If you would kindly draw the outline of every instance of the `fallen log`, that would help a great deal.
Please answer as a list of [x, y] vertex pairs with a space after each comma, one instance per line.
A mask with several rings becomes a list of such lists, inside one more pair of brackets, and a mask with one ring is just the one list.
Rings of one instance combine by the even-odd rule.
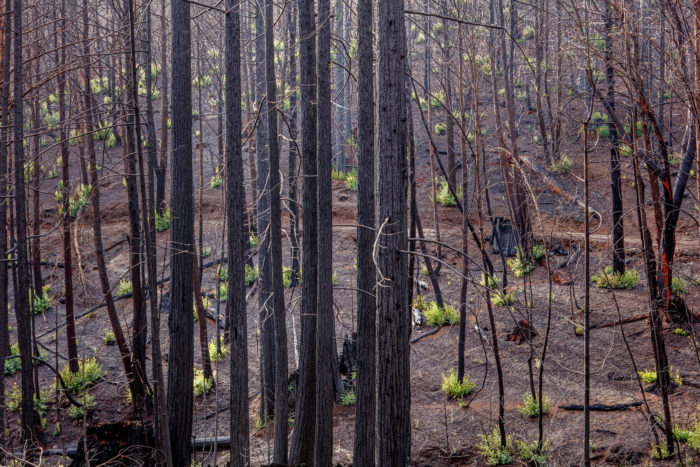
[[410, 344], [413, 344], [417, 342], [426, 337], [436, 334], [441, 328], [442, 327], [438, 325], [433, 329], [415, 338], [410, 341]]
[[617, 320], [615, 321], [595, 324], [591, 325], [589, 329], [597, 329], [601, 328], [612, 327], [618, 325], [626, 324], [642, 320], [647, 318], [649, 314], [643, 314], [621, 320]]
[[[627, 409], [641, 406], [643, 404], [640, 402], [632, 402], [628, 403], [616, 404], [609, 405], [597, 403], [589, 405], [589, 410], [594, 411], [622, 411]], [[579, 411], [584, 411], [584, 405], [580, 404], [571, 404], [569, 405], [558, 405], [557, 407], [564, 410]]]

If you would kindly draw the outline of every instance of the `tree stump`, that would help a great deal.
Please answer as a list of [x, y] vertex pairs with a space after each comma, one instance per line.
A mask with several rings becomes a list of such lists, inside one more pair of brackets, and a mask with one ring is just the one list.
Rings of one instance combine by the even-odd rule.
[[[148, 466], [155, 465], [155, 438], [151, 424], [144, 424], [134, 421], [118, 422], [100, 424], [86, 427], [87, 455], [89, 459], [90, 465], [101, 465], [107, 463], [112, 466]], [[78, 467], [86, 465], [85, 452], [86, 441], [84, 437], [80, 437], [76, 454], [70, 467]]]

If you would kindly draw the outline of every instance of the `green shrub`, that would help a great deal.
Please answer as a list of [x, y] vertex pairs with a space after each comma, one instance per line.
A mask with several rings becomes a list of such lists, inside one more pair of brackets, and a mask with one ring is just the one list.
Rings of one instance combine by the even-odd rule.
[[258, 239], [256, 235], [255, 234], [251, 232], [249, 236], [249, 239], [250, 247], [253, 248], [257, 247], [258, 243]]
[[672, 278], [671, 291], [674, 295], [681, 296], [687, 294], [688, 290], [688, 285], [686, 281], [682, 277], [674, 275]]
[[632, 149], [629, 145], [625, 144], [621, 144], [619, 148], [619, 152], [621, 156], [626, 157], [630, 157], [632, 154]]
[[106, 329], [104, 333], [103, 340], [103, 342], [107, 345], [114, 345], [116, 342], [116, 337], [114, 331], [111, 329]]
[[157, 210], [155, 213], [155, 227], [157, 232], [163, 232], [170, 229], [171, 221], [171, 212], [170, 207], [167, 207], [160, 215]]
[[345, 184], [348, 189], [354, 192], [356, 192], [358, 188], [358, 181], [357, 174], [355, 169], [353, 169], [346, 175]]
[[446, 130], [447, 128], [445, 123], [439, 123], [435, 125], [435, 134], [438, 136], [444, 135], [446, 132]]
[[219, 283], [218, 287], [219, 295], [219, 301], [222, 302], [226, 302], [227, 300], [227, 284], [225, 283]]
[[565, 155], [560, 155], [556, 160], [552, 162], [549, 168], [551, 172], [561, 175], [565, 175], [571, 172], [573, 165], [573, 163], [569, 157]]
[[681, 166], [680, 165], [682, 161], [682, 157], [679, 153], [675, 151], [668, 155], [669, 164], [675, 167]]
[[81, 407], [71, 405], [68, 412], [70, 417], [74, 419], [80, 419], [89, 414], [93, 411], [96, 406], [95, 398], [86, 391], [84, 394], [77, 398], [79, 402], [83, 404]]
[[[19, 356], [17, 357], [7, 358], [4, 363], [4, 375], [13, 375], [17, 373], [21, 368], [21, 360]], [[10, 355], [20, 355], [19, 345], [20, 344], [16, 343], [11, 345], [10, 350]]]
[[43, 286], [41, 296], [39, 296], [34, 292], [30, 290], [30, 295], [32, 299], [33, 312], [36, 314], [42, 313], [50, 309], [52, 305], [52, 301], [48, 294], [49, 294], [50, 290], [50, 286], [48, 284]]
[[492, 305], [497, 306], [508, 306], [514, 304], [515, 300], [513, 294], [500, 291], [501, 290], [494, 290], [490, 295]]
[[424, 299], [423, 295], [419, 294], [417, 294], [414, 299], [413, 302], [413, 307], [423, 313], [427, 311], [429, 307], [429, 303]]
[[205, 379], [202, 371], [196, 368], [194, 369], [193, 386], [194, 396], [197, 397], [207, 394], [213, 389], [213, 378]]
[[654, 444], [652, 442], [651, 449], [651, 457], [656, 460], [670, 459], [674, 454], [669, 452], [666, 443]]
[[60, 115], [58, 111], [53, 111], [55, 112], [48, 113], [44, 116], [43, 120], [48, 130], [53, 130], [57, 129], [60, 122]]
[[516, 444], [518, 455], [522, 461], [526, 462], [527, 465], [540, 466], [546, 466], [550, 464], [550, 455], [548, 449], [546, 439], [543, 443], [541, 449], [538, 450], [538, 445], [537, 441], [529, 442], [516, 440]]
[[224, 340], [223, 336], [220, 336], [219, 341], [219, 348], [217, 353], [217, 341], [216, 336], [209, 340], [208, 345], [208, 349], [210, 360], [213, 362], [218, 362], [222, 360], [226, 356], [227, 350], [226, 346], [224, 344]]
[[464, 375], [461, 381], [458, 380], [456, 370], [450, 368], [447, 375], [442, 374], [442, 382], [441, 386], [442, 392], [452, 399], [461, 400], [469, 394], [474, 389], [475, 385], [470, 379], [468, 375]]
[[12, 387], [10, 392], [5, 391], [5, 401], [7, 410], [11, 412], [18, 410], [21, 403], [21, 390], [19, 386], [16, 382], [13, 382]]
[[112, 126], [111, 122], [103, 122], [97, 124], [97, 127], [94, 133], [94, 140], [99, 141], [106, 140], [112, 133]]
[[254, 284], [257, 280], [258, 279], [259, 271], [257, 266], [251, 267], [250, 266], [246, 264], [245, 267], [245, 284], [246, 286], [250, 286]]
[[684, 337], [688, 336], [688, 332], [681, 328], [677, 328], [674, 330], [674, 334]]
[[122, 295], [133, 292], [133, 288], [131, 280], [127, 279], [121, 279], [118, 286], [117, 295]]
[[45, 417], [48, 410], [49, 400], [52, 394], [52, 391], [50, 387], [41, 387], [39, 391], [39, 397], [34, 393], [33, 400], [33, 405], [35, 410], [39, 413], [41, 417]]
[[[639, 376], [642, 381], [648, 384], [653, 384], [657, 382], [658, 378], [658, 374], [655, 365], [654, 369], [650, 369], [638, 371]], [[682, 378], [677, 369], [674, 374], [674, 372], [672, 364], [669, 368], [669, 375], [676, 386], [681, 387], [683, 383]]]
[[608, 124], [598, 125], [597, 131], [598, 135], [603, 138], [609, 138], [610, 134]]
[[533, 27], [529, 25], [528, 25], [523, 28], [521, 36], [524, 39], [529, 40], [533, 38], [535, 33], [535, 31]]
[[451, 325], [457, 323], [459, 320], [459, 315], [456, 309], [451, 305], [447, 305], [442, 308], [439, 307], [436, 302], [432, 301], [428, 307], [423, 313], [424, 313], [427, 325], [436, 325], [443, 326], [447, 324]]
[[58, 177], [58, 173], [56, 168], [54, 165], [47, 173], [47, 177], [50, 179], [54, 179]]
[[69, 367], [67, 365], [61, 369], [59, 373], [65, 384], [67, 390], [76, 393], [91, 386], [100, 379], [102, 371], [102, 365], [97, 362], [96, 357], [92, 357], [91, 359], [83, 360], [79, 360], [79, 370], [75, 373], [71, 372]]
[[499, 284], [499, 280], [495, 275], [491, 276], [490, 276], [486, 273], [481, 273], [480, 283], [482, 286], [486, 286], [487, 282], [487, 275], [488, 277], [488, 288], [493, 289], [494, 289], [498, 288]]
[[342, 394], [340, 404], [344, 406], [350, 406], [355, 405], [356, 401], [356, 395], [353, 389], [349, 389]]
[[509, 268], [517, 278], [521, 278], [525, 275], [531, 273], [536, 267], [522, 255], [521, 256], [520, 250], [516, 247], [516, 256], [507, 260], [507, 265]]
[[481, 441], [479, 448], [480, 453], [485, 458], [487, 465], [504, 465], [512, 463], [514, 459], [513, 457], [514, 453], [512, 435], [506, 435], [506, 445], [501, 447], [501, 437], [498, 427], [495, 427], [492, 434], [480, 435]]
[[110, 149], [115, 147], [117, 142], [116, 137], [114, 133], [110, 133], [110, 134], [107, 139], [106, 144], [109, 149], [110, 147]]
[[623, 273], [619, 273], [613, 274], [612, 267], [607, 265], [602, 272], [598, 274], [594, 274], [591, 278], [598, 288], [617, 289], [631, 289], [635, 287], [639, 277], [638, 272], [634, 269], [627, 268]]
[[[436, 197], [439, 204], [445, 207], [457, 206], [457, 204], [455, 199], [450, 191], [448, 181], [445, 179], [438, 179], [436, 176], [435, 182], [437, 186], [437, 192]], [[456, 190], [458, 198], [461, 200], [462, 198], [462, 193], [461, 188], [458, 187]]]
[[445, 95], [443, 90], [439, 89], [432, 93], [430, 97], [430, 104], [433, 109], [437, 109], [443, 107], [443, 103], [445, 102]]
[[211, 188], [216, 188], [221, 187], [223, 182], [222, 177], [222, 176], [218, 167], [216, 167], [214, 176], [211, 177], [210, 184]]
[[687, 443], [693, 433], [693, 431], [682, 427], [676, 424], [673, 425], [672, 431], [675, 439], [683, 443]]
[[[531, 418], [539, 417], [540, 412], [539, 401], [537, 397], [533, 398], [532, 394], [529, 392], [523, 395], [523, 404], [519, 409], [522, 415]], [[549, 398], [545, 396], [542, 401], [542, 410], [541, 414], [543, 415], [547, 414], [550, 406], [551, 402]]]

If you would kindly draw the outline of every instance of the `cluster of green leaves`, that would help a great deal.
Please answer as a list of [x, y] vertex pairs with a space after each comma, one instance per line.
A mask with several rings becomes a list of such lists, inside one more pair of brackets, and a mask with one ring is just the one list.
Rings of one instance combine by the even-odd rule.
[[447, 129], [446, 123], [442, 122], [444, 123], [440, 123], [436, 124], [434, 130], [436, 135], [439, 136], [443, 135], [446, 133], [446, 129]]
[[[5, 359], [4, 364], [4, 375], [13, 375], [17, 373], [21, 368], [21, 361], [19, 356]], [[11, 345], [10, 350], [10, 355], [20, 355], [19, 345], [20, 344], [16, 343]]]
[[226, 302], [227, 300], [227, 283], [219, 283], [218, 287], [219, 297], [220, 302]]
[[127, 279], [121, 279], [119, 283], [117, 291], [117, 295], [122, 295], [133, 292], [133, 288], [131, 280]]
[[213, 277], [219, 281], [225, 282], [228, 281], [228, 267], [225, 265], [219, 265], [215, 271]]
[[[91, 185], [80, 184], [74, 191], [69, 200], [69, 211], [68, 213], [71, 218], [75, 218], [80, 210], [86, 207], [91, 191]], [[59, 180], [55, 196], [56, 201], [59, 203], [59, 214], [63, 215], [63, 197], [64, 189], [62, 180]]]
[[676, 424], [673, 428], [673, 434], [675, 439], [681, 443], [685, 443], [694, 450], [700, 452], [700, 419], [698, 411], [700, 411], [700, 404], [696, 408], [695, 420], [692, 425], [692, 428], [685, 428]]
[[83, 405], [79, 407], [74, 405], [71, 405], [68, 411], [70, 417], [74, 419], [80, 419], [89, 414], [93, 411], [96, 406], [96, 402], [93, 396], [92, 397], [87, 390], [76, 399]]
[[509, 306], [515, 303], [515, 299], [512, 293], [499, 290], [495, 290], [491, 292], [490, 297], [492, 305], [501, 307], [505, 306]]
[[61, 369], [59, 373], [65, 384], [67, 390], [76, 393], [83, 390], [83, 388], [88, 388], [95, 384], [100, 379], [102, 372], [102, 365], [97, 361], [95, 355], [91, 358], [86, 360], [79, 360], [79, 370], [73, 373], [67, 365]]
[[[644, 383], [651, 384], [656, 383], [658, 379], [658, 373], [655, 365], [653, 369], [649, 369], [638, 371], [640, 378]], [[677, 370], [674, 371], [672, 364], [668, 370], [671, 378], [673, 382], [676, 386], [681, 387], [684, 381]]]
[[257, 280], [259, 275], [259, 270], [257, 266], [251, 267], [246, 264], [245, 267], [245, 285], [250, 286], [254, 284]]
[[[448, 207], [456, 206], [457, 204], [455, 199], [450, 190], [448, 181], [445, 179], [438, 179], [437, 176], [435, 182], [437, 186], [437, 190], [436, 197], [437, 201], [441, 206]], [[462, 192], [460, 187], [456, 188], [457, 195], [460, 200], [462, 199]]]
[[107, 345], [114, 345], [116, 342], [116, 337], [114, 331], [111, 329], [107, 329], [104, 331], [103, 342]]
[[[539, 399], [536, 397], [533, 398], [532, 394], [529, 392], [523, 395], [523, 404], [519, 409], [522, 415], [526, 417], [533, 418], [538, 417], [540, 414]], [[545, 396], [542, 401], [542, 409], [541, 414], [544, 415], [548, 412], [551, 402], [549, 398]]]
[[213, 387], [213, 377], [208, 379], [204, 377], [203, 371], [196, 368], [194, 370], [193, 384], [194, 396], [197, 397], [207, 394], [212, 391]]
[[160, 215], [157, 210], [154, 217], [155, 227], [157, 232], [163, 232], [170, 229], [171, 221], [171, 212], [170, 207], [167, 207]]
[[50, 286], [48, 284], [43, 286], [42, 290], [41, 295], [37, 295], [35, 291], [30, 291], [30, 297], [32, 300], [32, 306], [34, 314], [38, 314], [48, 310], [52, 305], [52, 301], [48, 294], [49, 294], [50, 290]]
[[96, 124], [97, 128], [94, 133], [94, 139], [97, 141], [107, 140], [112, 133], [112, 123], [107, 121]]
[[256, 235], [255, 234], [251, 232], [249, 236], [249, 243], [251, 248], [253, 248], [257, 247], [258, 243], [258, 239]]
[[461, 381], [458, 378], [456, 371], [450, 368], [447, 375], [443, 374], [441, 388], [442, 392], [448, 396], [449, 398], [461, 401], [474, 389], [475, 385], [470, 379], [468, 375], [464, 375]]
[[358, 188], [358, 182], [357, 173], [355, 169], [354, 168], [346, 174], [345, 184], [348, 189], [354, 192], [356, 192]]
[[516, 444], [518, 455], [522, 461], [524, 461], [527, 465], [542, 466], [546, 466], [550, 464], [550, 455], [548, 449], [546, 439], [543, 443], [541, 449], [538, 449], [538, 444], [536, 440], [530, 443], [524, 441], [516, 440]]
[[516, 247], [516, 252], [515, 257], [508, 260], [507, 265], [509, 268], [517, 278], [521, 278], [535, 269], [535, 265], [544, 257], [545, 253], [544, 245], [536, 244], [531, 247], [529, 255], [523, 253], [519, 247]]
[[506, 435], [506, 442], [504, 446], [501, 445], [501, 439], [498, 427], [495, 427], [492, 433], [480, 435], [481, 441], [479, 445], [479, 450], [481, 454], [485, 459], [488, 465], [504, 465], [512, 463], [514, 459], [514, 451], [512, 435]]
[[220, 172], [219, 167], [215, 167], [215, 173], [212, 177], [210, 181], [210, 187], [212, 188], [216, 188], [221, 187], [223, 182], [221, 173]]
[[[293, 272], [291, 268], [286, 266], [283, 266], [283, 271], [282, 273], [283, 285], [286, 289], [287, 288], [291, 286], [291, 281]], [[300, 284], [302, 280], [302, 272], [300, 269], [298, 277], [298, 283]]]
[[639, 273], [634, 269], [628, 268], [627, 267], [623, 273], [617, 273], [613, 274], [612, 266], [606, 266], [602, 272], [597, 274], [593, 274], [591, 278], [598, 288], [617, 289], [631, 289], [635, 287], [639, 277]]
[[552, 172], [559, 175], [565, 175], [571, 172], [573, 167], [573, 163], [569, 157], [565, 155], [561, 155], [549, 165], [549, 170]]
[[217, 341], [216, 336], [209, 340], [208, 345], [208, 349], [210, 360], [213, 362], [218, 362], [222, 360], [226, 356], [227, 350], [225, 345], [223, 336], [220, 336], [218, 344], [219, 348], [217, 352]]
[[344, 406], [350, 406], [355, 405], [356, 401], [356, 395], [353, 389], [349, 389], [342, 394], [340, 404]]
[[205, 75], [201, 77], [201, 78], [197, 76], [196, 75], [192, 81], [193, 86], [196, 87], [208, 87], [212, 85], [213, 83], [212, 77], [209, 75]]
[[[459, 320], [459, 314], [453, 305], [446, 305], [443, 307], [439, 307], [437, 303], [433, 301], [431, 301], [428, 306], [421, 310], [425, 317], [426, 324], [431, 325], [436, 325], [440, 326], [456, 324]], [[415, 307], [419, 309], [421, 309], [417, 306]]]
[[206, 258], [210, 256], [212, 251], [212, 248], [208, 246], [203, 246], [205, 247], [200, 248], [200, 253], [202, 257], [202, 258]]
[[53, 130], [57, 129], [60, 122], [60, 116], [59, 111], [55, 111], [46, 114], [43, 119], [44, 123], [48, 130]]
[[688, 293], [688, 285], [686, 281], [682, 277], [674, 275], [672, 278], [671, 291], [674, 295], [678, 296], [682, 296]]

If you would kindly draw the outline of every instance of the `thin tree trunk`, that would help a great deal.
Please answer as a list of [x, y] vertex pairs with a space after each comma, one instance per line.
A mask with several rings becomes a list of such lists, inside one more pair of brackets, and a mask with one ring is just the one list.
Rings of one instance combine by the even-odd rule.
[[[318, 249], [317, 279], [318, 283], [316, 347], [316, 447], [314, 463], [318, 467], [332, 464], [333, 442], [333, 370], [332, 366], [333, 352], [332, 341], [334, 322], [332, 272], [332, 200], [331, 163], [333, 158], [331, 137], [332, 131], [330, 60], [330, 0], [318, 0], [317, 76], [318, 81], [317, 94], [318, 117], [317, 130], [317, 161]], [[305, 277], [314, 273], [304, 268]]]
[[370, 466], [375, 464], [376, 426], [376, 339], [377, 329], [376, 320], [375, 269], [372, 256], [372, 249], [374, 242], [375, 213], [374, 184], [375, 175], [374, 160], [375, 116], [373, 31], [374, 27], [373, 0], [359, 0], [357, 5], [358, 23], [358, 132], [357, 259], [357, 374], [356, 378], [357, 390], [353, 460], [356, 465]]
[[289, 96], [289, 135], [288, 158], [288, 181], [289, 185], [288, 194], [289, 225], [291, 249], [291, 268], [290, 287], [296, 287], [299, 283], [300, 266], [299, 261], [299, 234], [298, 183], [297, 165], [299, 157], [297, 143], [297, 96], [296, 91], [298, 74], [296, 61], [297, 41], [297, 15], [296, 0], [290, 1], [288, 18], [289, 26], [289, 38], [288, 43], [289, 65], [288, 85], [291, 92]]
[[316, 31], [314, 0], [299, 0], [300, 70], [301, 104], [301, 124], [303, 189], [302, 204], [303, 217], [302, 258], [302, 269], [307, 272], [302, 282], [302, 288], [299, 378], [295, 416], [295, 424], [292, 431], [289, 460], [290, 464], [304, 464], [313, 465], [315, 448], [316, 390], [316, 359], [317, 277], [315, 273], [318, 264], [317, 249], [317, 199], [316, 94], [316, 57], [315, 53]]

